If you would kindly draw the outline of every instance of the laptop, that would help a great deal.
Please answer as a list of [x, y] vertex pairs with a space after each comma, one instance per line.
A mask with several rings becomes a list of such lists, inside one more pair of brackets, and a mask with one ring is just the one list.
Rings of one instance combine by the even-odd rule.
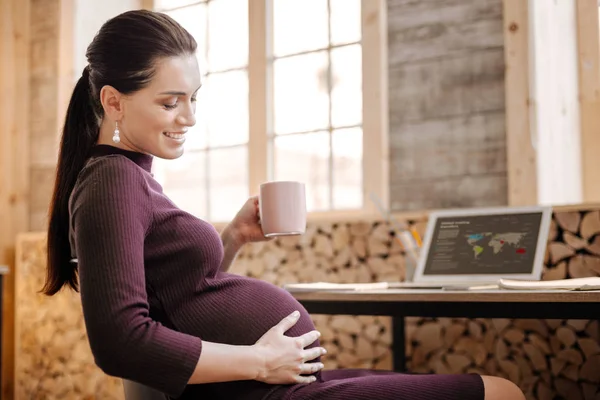
[[542, 270], [553, 208], [544, 206], [532, 207], [505, 207], [445, 210], [432, 212], [429, 218], [423, 245], [419, 252], [418, 260], [412, 282], [388, 283], [390, 288], [483, 288], [497, 286], [500, 279], [541, 280]]

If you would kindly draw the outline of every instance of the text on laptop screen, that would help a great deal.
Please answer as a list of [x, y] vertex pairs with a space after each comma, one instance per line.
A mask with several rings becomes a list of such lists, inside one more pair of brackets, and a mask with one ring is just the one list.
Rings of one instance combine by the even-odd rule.
[[531, 273], [533, 268], [541, 221], [543, 213], [533, 213], [483, 215], [477, 216], [443, 217], [437, 218], [423, 274], [428, 275], [496, 274], [510, 274]]

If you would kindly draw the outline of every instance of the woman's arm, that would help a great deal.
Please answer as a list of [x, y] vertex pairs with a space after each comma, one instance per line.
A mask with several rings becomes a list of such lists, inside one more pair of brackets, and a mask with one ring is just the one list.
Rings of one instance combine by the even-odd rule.
[[224, 256], [221, 266], [221, 271], [227, 271], [235, 259], [241, 247], [247, 243], [272, 240], [265, 237], [260, 224], [258, 197], [254, 196], [249, 198], [236, 215], [229, 225], [222, 231], [221, 236], [224, 248]]
[[244, 244], [244, 239], [240, 237], [239, 233], [233, 224], [228, 224], [221, 233], [221, 239], [223, 243], [224, 250], [224, 254], [220, 269], [225, 272], [229, 270], [239, 251]]
[[289, 337], [284, 335], [299, 319], [299, 313], [295, 312], [285, 318], [267, 332], [253, 346], [236, 346], [207, 342], [203, 342], [203, 350], [195, 370], [189, 382], [193, 384], [239, 380], [258, 380], [266, 383], [275, 384], [309, 383], [314, 382], [315, 378], [312, 374], [322, 369], [324, 364], [310, 361], [326, 353], [322, 347], [304, 348], [316, 341], [320, 335], [318, 331], [311, 331], [299, 337]]

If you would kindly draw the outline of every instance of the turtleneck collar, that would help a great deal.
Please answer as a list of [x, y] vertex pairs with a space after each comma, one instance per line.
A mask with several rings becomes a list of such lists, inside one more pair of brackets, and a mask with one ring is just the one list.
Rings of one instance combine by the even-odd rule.
[[142, 153], [118, 148], [114, 146], [103, 144], [98, 144], [93, 147], [90, 154], [91, 157], [94, 157], [106, 155], [117, 154], [124, 155], [146, 171], [151, 172], [153, 157], [152, 155]]

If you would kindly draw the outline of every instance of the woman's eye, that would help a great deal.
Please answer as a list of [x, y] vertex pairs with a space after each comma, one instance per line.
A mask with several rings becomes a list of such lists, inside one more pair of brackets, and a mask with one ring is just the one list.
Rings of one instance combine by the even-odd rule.
[[173, 103], [175, 104], [164, 104], [164, 107], [167, 109], [173, 109], [177, 107], [177, 103]]

